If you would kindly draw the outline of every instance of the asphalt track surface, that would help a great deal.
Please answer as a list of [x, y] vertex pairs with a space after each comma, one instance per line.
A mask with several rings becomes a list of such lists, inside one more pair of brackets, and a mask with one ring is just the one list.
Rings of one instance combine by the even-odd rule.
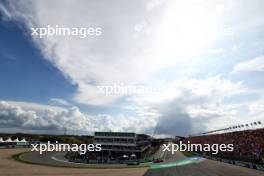
[[[216, 161], [214, 161], [206, 159], [202, 159], [198, 162], [191, 163], [185, 164], [178, 164], [177, 166], [169, 167], [161, 168], [163, 167], [157, 168], [151, 168], [143, 175], [146, 176], [264, 176], [264, 172], [247, 168], [233, 165]], [[170, 151], [165, 154], [165, 162], [160, 165], [166, 165], [172, 163], [180, 163], [184, 160], [189, 160], [182, 153], [178, 152], [174, 153], [174, 155], [172, 155]]]
[[20, 157], [23, 161], [25, 161], [29, 163], [33, 163], [43, 165], [57, 166], [66, 167], [86, 168], [103, 168], [101, 169], [110, 168], [131, 168], [140, 167], [136, 165], [134, 166], [129, 166], [122, 164], [87, 164], [83, 163], [69, 162], [66, 158], [65, 160], [64, 156], [66, 152], [44, 152], [43, 154], [39, 154], [39, 152], [26, 152], [28, 153], [21, 154]]
[[[69, 166], [63, 167], [53, 167], [45, 165], [31, 164], [20, 162], [12, 158], [13, 155], [30, 150], [28, 149], [0, 149], [0, 176], [125, 176], [141, 176], [145, 173], [148, 168], [145, 167], [141, 168], [121, 168], [123, 169], [118, 168], [110, 169], [79, 168], [67, 167]], [[38, 160], [42, 160], [44, 159], [46, 163], [53, 162], [57, 162], [51, 158], [42, 156], [43, 158], [36, 157], [34, 161]], [[52, 156], [50, 155], [44, 155], [47, 156]]]
[[[80, 164], [64, 162], [62, 155], [58, 155], [51, 152], [45, 155], [42, 155], [40, 159], [36, 153], [32, 152], [27, 155], [22, 156], [23, 159], [36, 163], [40, 164], [60, 166], [65, 166], [63, 167], [55, 167], [36, 165], [27, 164], [18, 162], [11, 158], [13, 154], [22, 152], [20, 150], [7, 149], [5, 150], [0, 150], [0, 175], [10, 176], [25, 175], [39, 175], [44, 176], [48, 175], [63, 176], [67, 175], [90, 176], [124, 176], [170, 176], [264, 176], [264, 172], [242, 167], [216, 161], [209, 160], [205, 159], [199, 160], [199, 162], [180, 164], [183, 160], [189, 160], [179, 152], [177, 152], [173, 155], [169, 152], [162, 153], [166, 162], [161, 163], [161, 166], [176, 163], [176, 165], [171, 167], [149, 168], [125, 168], [107, 169], [99, 168], [95, 169], [85, 168], [72, 168], [74, 167], [88, 167], [84, 164]], [[70, 166], [71, 168], [67, 168]]]

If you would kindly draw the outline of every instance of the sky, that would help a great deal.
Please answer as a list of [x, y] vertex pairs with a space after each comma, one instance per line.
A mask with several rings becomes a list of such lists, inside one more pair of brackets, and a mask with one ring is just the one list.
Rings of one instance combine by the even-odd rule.
[[[62, 133], [66, 127], [69, 133], [80, 134], [92, 134], [96, 131], [126, 131], [167, 136], [174, 135], [188, 135], [255, 121], [263, 121], [264, 115], [264, 75], [264, 2], [260, 0], [247, 1], [207, 0], [144, 0], [115, 0], [111, 1], [103, 0], [41, 0], [37, 1], [29, 0], [1, 0], [0, 5], [0, 132]], [[100, 28], [100, 35], [90, 35], [86, 37], [74, 36], [48, 35], [41, 37], [32, 34], [32, 29], [48, 27], [46, 26], [73, 28]]]

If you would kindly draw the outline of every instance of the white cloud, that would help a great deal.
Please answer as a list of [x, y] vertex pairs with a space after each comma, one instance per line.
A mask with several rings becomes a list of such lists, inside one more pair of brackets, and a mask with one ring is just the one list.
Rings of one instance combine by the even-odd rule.
[[55, 106], [47, 105], [31, 102], [15, 101], [4, 101], [2, 102], [7, 102], [9, 104], [16, 106], [21, 107], [25, 110], [29, 111], [31, 110], [41, 112], [50, 110], [54, 111], [61, 112], [65, 110], [66, 109], [61, 107]]
[[245, 61], [237, 64], [234, 67], [232, 73], [249, 72], [259, 71], [263, 71], [264, 69], [264, 56], [262, 55], [260, 56], [259, 56], [255, 58], [248, 60]]
[[[151, 96], [145, 96], [143, 95], [135, 97], [131, 99], [142, 111], [149, 111], [150, 109], [155, 112], [155, 118], [157, 122], [156, 131], [160, 134], [175, 134], [182, 135], [220, 128], [236, 123], [239, 109], [238, 105], [226, 104], [224, 100], [233, 96], [240, 95], [247, 92], [248, 90], [242, 82], [233, 82], [220, 77], [219, 75], [214, 77], [210, 77], [206, 79], [187, 79], [179, 81], [171, 82], [170, 83], [165, 91], [159, 94], [155, 94]], [[149, 107], [148, 109], [144, 109], [145, 106]], [[219, 123], [213, 123], [217, 121]]]
[[[34, 36], [33, 40], [47, 60], [60, 70], [68, 80], [78, 88], [72, 97], [76, 102], [91, 105], [108, 106], [124, 97], [122, 95], [106, 96], [98, 92], [97, 86], [122, 83], [129, 85], [153, 82], [158, 84], [171, 75], [165, 74], [161, 77], [158, 73], [168, 69], [172, 70], [182, 69], [191, 70], [198, 75], [183, 75], [179, 71], [174, 79], [164, 83], [165, 91], [149, 95], [142, 94], [125, 97], [126, 103], [132, 103], [124, 108], [134, 112], [136, 116], [128, 116], [121, 112], [114, 117], [110, 115], [100, 114], [93, 116], [83, 113], [76, 107], [70, 108], [68, 103], [61, 99], [54, 98], [50, 100], [68, 107], [62, 108], [44, 105], [15, 102], [2, 104], [2, 116], [8, 125], [19, 125], [14, 121], [19, 121], [24, 128], [36, 127], [55, 128], [62, 128], [62, 124], [66, 123], [74, 129], [89, 130], [89, 131], [100, 130], [122, 131], [131, 130], [140, 132], [152, 129], [157, 124], [158, 133], [169, 134], [177, 133], [186, 134], [198, 130], [218, 127], [239, 119], [239, 108], [223, 101], [227, 98], [242, 94], [246, 89], [243, 82], [230, 80], [216, 76], [205, 76], [207, 69], [200, 72], [206, 72], [203, 79], [197, 79], [200, 68], [204, 68], [209, 61], [213, 63], [208, 65], [217, 65], [212, 60], [204, 60], [199, 58], [201, 53], [225, 55], [227, 51], [226, 47], [216, 45], [214, 50], [209, 50], [209, 45], [220, 38], [224, 40], [226, 36], [222, 35], [226, 28], [220, 27], [238, 19], [245, 19], [242, 23], [238, 22], [238, 26], [234, 26], [235, 34], [263, 25], [262, 18], [256, 18], [253, 22], [251, 14], [255, 17], [259, 17], [262, 11], [246, 13], [240, 13], [240, 7], [246, 12], [248, 6], [244, 4], [238, 6], [233, 2], [225, 4], [206, 1], [193, 3], [177, 1], [170, 3], [157, 0], [147, 3], [143, 1], [125, 1], [121, 0], [115, 3], [108, 1], [102, 2], [81, 0], [77, 2], [70, 0], [48, 0], [42, 1], [24, 0], [8, 1], [5, 6], [0, 5], [0, 10], [11, 20], [18, 21], [24, 23], [28, 30], [32, 27], [39, 27], [60, 25], [67, 27], [86, 27], [93, 26], [102, 28], [102, 35], [98, 37], [92, 37], [84, 39], [72, 36], [51, 36], [40, 39]], [[232, 72], [253, 71], [263, 71], [263, 55], [250, 61], [246, 61], [235, 66]], [[250, 9], [254, 9], [255, 4], [249, 2]], [[208, 72], [216, 72], [212, 67]], [[41, 122], [38, 127], [37, 121]], [[231, 49], [236, 50], [235, 46]]]
[[263, 101], [258, 101], [250, 103], [248, 106], [248, 108], [251, 114], [256, 115], [260, 115], [260, 113], [263, 117], [264, 113], [264, 101], [262, 100]]
[[[129, 2], [120, 1], [114, 4], [107, 1], [101, 3], [94, 1], [86, 1], [82, 0], [77, 3], [70, 0], [63, 1], [59, 0], [55, 1], [35, 1], [27, 0], [25, 1], [8, 2], [5, 9], [11, 15], [10, 19], [15, 20], [22, 21], [29, 30], [33, 27], [41, 27], [49, 25], [53, 26], [58, 25], [69, 27], [86, 27], [93, 26], [102, 28], [102, 35], [97, 37], [90, 37], [86, 39], [82, 39], [72, 36], [63, 37], [59, 36], [51, 36], [40, 39], [35, 36], [33, 39], [47, 60], [56, 66], [73, 84], [77, 85], [77, 90], [74, 99], [79, 103], [95, 105], [109, 105], [122, 97], [117, 96], [107, 97], [102, 94], [96, 93], [96, 85], [118, 83], [131, 84], [144, 83], [159, 70], [179, 64], [194, 62], [198, 59], [197, 55], [208, 45], [215, 40], [215, 34], [218, 30], [214, 19], [216, 15], [209, 15], [211, 3], [208, 7], [200, 3], [191, 4], [178, 2], [164, 3], [161, 1], [155, 1], [147, 3], [143, 1], [137, 1]], [[141, 23], [144, 21], [143, 29], [139, 31], [134, 30], [136, 25]], [[150, 5], [156, 7], [149, 12], [145, 7]], [[70, 13], [68, 9], [76, 9]], [[191, 21], [195, 21], [194, 25]]]
[[[32, 130], [61, 130], [65, 128], [74, 132], [78, 133], [86, 131], [88, 133], [92, 133], [96, 131], [134, 131], [139, 132], [151, 130], [156, 122], [149, 120], [149, 123], [142, 123], [148, 120], [147, 117], [143, 118], [135, 118], [132, 116], [125, 116], [120, 114], [116, 117], [111, 116], [106, 114], [90, 115], [86, 113], [81, 112], [78, 107], [74, 107], [64, 108], [44, 105], [40, 104], [23, 102], [14, 102], [0, 101], [0, 128], [12, 128]], [[31, 110], [27, 109], [32, 105], [34, 106]]]
[[[7, 8], [12, 15], [11, 19], [15, 19], [23, 22], [29, 30], [33, 27], [40, 27], [49, 25], [53, 26], [57, 25], [69, 27], [102, 27], [102, 35], [97, 37], [90, 37], [83, 39], [73, 36], [64, 37], [58, 36], [51, 36], [40, 39], [36, 37], [33, 38], [34, 42], [38, 45], [45, 58], [57, 67], [65, 76], [71, 80], [73, 84], [76, 84], [78, 89], [75, 96], [76, 101], [84, 104], [101, 105], [110, 104], [118, 98], [112, 97], [106, 97], [102, 94], [94, 95], [97, 85], [103, 84], [122, 83], [128, 83], [133, 84], [145, 79], [150, 74], [151, 70], [145, 67], [143, 63], [147, 63], [140, 54], [142, 49], [142, 44], [139, 45], [140, 40], [135, 40], [132, 36], [135, 31], [133, 26], [145, 12], [143, 7], [141, 11], [137, 7], [145, 4], [138, 1], [139, 4], [133, 3], [130, 5], [126, 2], [120, 1], [117, 6], [110, 2], [98, 3], [94, 1], [80, 1], [77, 3], [74, 1], [29, 1], [19, 1], [8, 3]], [[73, 13], [69, 13], [68, 9], [75, 9]], [[98, 13], [99, 8], [104, 13]], [[136, 7], [139, 11], [134, 11]], [[130, 7], [125, 9], [123, 7]]]
[[49, 104], [53, 105], [62, 106], [71, 106], [71, 104], [65, 100], [60, 98], [52, 98], [49, 100]]
[[236, 106], [223, 104], [224, 99], [231, 96], [238, 95], [247, 90], [241, 82], [235, 83], [217, 76], [207, 79], [196, 80], [196, 79], [182, 81], [177, 84], [175, 83], [170, 86], [169, 96], [167, 91], [163, 94], [155, 94], [156, 97], [151, 96], [131, 97], [130, 101], [132, 105], [123, 107], [136, 113], [133, 115], [125, 115], [121, 113], [115, 116], [116, 117], [106, 114], [91, 115], [82, 112], [76, 107], [59, 107], [34, 103], [20, 102], [7, 102], [2, 101], [0, 104], [0, 116], [2, 127], [6, 128], [11, 127], [15, 127], [18, 129], [61, 130], [65, 127], [73, 131], [86, 131], [91, 133], [95, 131], [127, 131], [144, 132], [150, 134], [154, 131], [158, 134], [173, 134], [184, 135], [201, 131], [201, 130], [209, 130], [229, 125], [239, 121], [237, 111], [239, 110]]
[[10, 16], [12, 16], [9, 12], [5, 7], [5, 5], [4, 7], [1, 3], [0, 6], [0, 12], [2, 12], [4, 17], [8, 19], [12, 17]]
[[206, 102], [210, 102], [210, 100], [216, 100], [220, 101], [227, 97], [236, 95], [247, 91], [248, 90], [243, 84], [243, 82], [233, 82], [227, 79], [222, 78], [219, 76], [213, 76], [215, 77], [210, 77], [203, 79], [184, 79], [167, 83], [163, 90], [159, 93], [152, 94], [151, 96], [141, 95], [132, 98], [135, 102], [139, 103], [143, 103], [151, 105], [156, 104], [169, 102], [175, 99], [179, 98], [183, 98], [186, 100], [202, 100]]

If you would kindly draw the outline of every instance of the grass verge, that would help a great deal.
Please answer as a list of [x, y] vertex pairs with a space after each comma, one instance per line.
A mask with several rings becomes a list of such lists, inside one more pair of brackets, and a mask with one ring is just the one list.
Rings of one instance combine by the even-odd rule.
[[197, 156], [195, 153], [188, 151], [182, 151], [182, 154], [187, 157], [192, 157]]
[[29, 153], [31, 152], [29, 151], [30, 152], [26, 151], [28, 152], [24, 152], [13, 155], [12, 158], [17, 161], [28, 164], [37, 165], [47, 166], [52, 167], [72, 168], [90, 169], [123, 169], [136, 168], [149, 167], [149, 165], [147, 164], [143, 164], [135, 166], [133, 165], [122, 165], [124, 166], [109, 165], [91, 164], [87, 164], [87, 166], [79, 167], [81, 166], [75, 165], [76, 166], [72, 165], [73, 166], [66, 165], [68, 166], [54, 164], [38, 163], [33, 162], [29, 161], [23, 159], [22, 155]]

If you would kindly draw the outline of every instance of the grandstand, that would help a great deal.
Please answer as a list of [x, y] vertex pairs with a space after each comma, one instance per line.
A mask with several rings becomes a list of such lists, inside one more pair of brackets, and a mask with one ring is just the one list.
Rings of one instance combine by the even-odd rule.
[[[231, 152], [221, 152], [216, 155], [212, 155], [209, 153], [202, 153], [204, 155], [211, 155], [211, 156], [223, 159], [234, 160], [242, 161], [247, 162], [258, 164], [264, 164], [264, 129], [262, 128], [260, 129], [253, 129], [241, 131], [228, 132], [224, 133], [216, 134], [198, 135], [189, 137], [184, 140], [185, 142], [190, 141], [190, 143], [206, 144], [234, 144], [234, 150]], [[201, 151], [196, 152], [201, 153]]]
[[95, 132], [94, 141], [95, 144], [101, 144], [102, 146], [102, 150], [103, 152], [107, 152], [109, 156], [121, 157], [124, 156], [130, 157], [132, 156], [135, 158], [141, 158], [141, 156], [142, 152], [143, 152], [150, 147], [150, 137], [147, 135], [131, 133], [115, 132]]
[[84, 156], [80, 155], [73, 154], [73, 153], [66, 155], [70, 160], [83, 162], [90, 163], [96, 162], [97, 163], [112, 163], [128, 161], [138, 161], [144, 158], [147, 153], [151, 147], [151, 137], [147, 135], [143, 134], [139, 134], [128, 132], [95, 132], [94, 139], [94, 144], [101, 144], [102, 150], [97, 152], [87, 152]]

